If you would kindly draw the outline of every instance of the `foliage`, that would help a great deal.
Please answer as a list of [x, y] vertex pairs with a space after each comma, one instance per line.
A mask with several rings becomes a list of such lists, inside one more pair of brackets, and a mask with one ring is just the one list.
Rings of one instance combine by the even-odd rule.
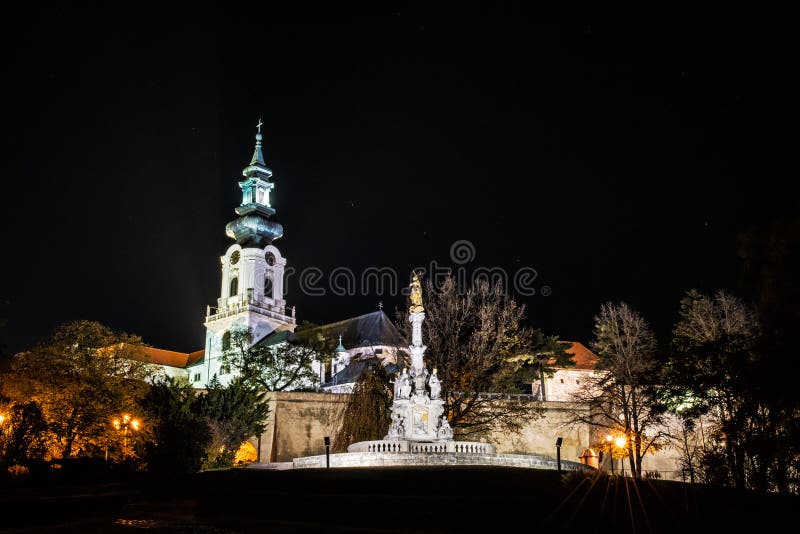
[[252, 436], [262, 434], [266, 426], [266, 420], [269, 413], [269, 405], [265, 397], [266, 392], [257, 390], [250, 386], [242, 379], [238, 377], [223, 387], [214, 379], [204, 394], [198, 395], [192, 409], [207, 421], [212, 434], [212, 438], [205, 467], [219, 468], [232, 466], [237, 451], [243, 442]]
[[[485, 280], [478, 280], [470, 287], [462, 290], [452, 276], [448, 276], [436, 287], [431, 280], [426, 281], [425, 303], [426, 318], [423, 327], [424, 344], [428, 347], [425, 356], [428, 365], [437, 368], [442, 384], [446, 412], [451, 425], [458, 434], [464, 435], [483, 432], [496, 428], [512, 431], [519, 429], [524, 423], [539, 416], [539, 411], [532, 403], [522, 400], [501, 400], [487, 393], [520, 393], [520, 381], [530, 380], [531, 365], [523, 356], [534, 354], [563, 351], [553, 340], [532, 329], [522, 326], [525, 308], [504, 292], [499, 284], [491, 285]], [[398, 324], [405, 328], [405, 336], [410, 339], [410, 328], [407, 311], [398, 313]]]
[[37, 345], [29, 351], [17, 355], [11, 363], [21, 394], [37, 402], [47, 420], [52, 455], [66, 458], [78, 453], [91, 454], [102, 450], [111, 431], [110, 421], [122, 411], [132, 411], [147, 388], [144, 379], [152, 374], [154, 368], [147, 363], [143, 351], [144, 345], [139, 337], [123, 333], [118, 333], [99, 323], [91, 321], [75, 321], [60, 325], [50, 339]]
[[9, 466], [18, 465], [26, 465], [33, 460], [42, 459], [46, 452], [46, 436], [47, 424], [40, 407], [35, 401], [19, 403], [6, 402], [0, 402], [0, 415], [3, 419], [0, 423], [0, 473]]
[[392, 392], [389, 387], [389, 376], [384, 366], [375, 358], [366, 370], [360, 376], [340, 417], [341, 421], [338, 431], [333, 440], [332, 447], [335, 451], [345, 451], [348, 445], [356, 442], [382, 439], [388, 431], [391, 421]]
[[268, 391], [280, 391], [292, 389], [312, 388], [317, 385], [319, 380], [313, 370], [311, 365], [314, 360], [329, 356], [333, 350], [329, 341], [322, 337], [316, 329], [316, 325], [307, 322], [298, 326], [294, 333], [286, 332], [286, 340], [275, 344], [261, 343], [253, 344], [254, 338], [252, 330], [237, 329], [231, 332], [230, 348], [223, 353], [223, 362], [235, 369], [249, 385]]
[[[517, 369], [510, 374], [511, 382], [507, 385], [499, 384], [499, 390], [510, 392], [515, 390], [520, 391], [527, 388], [535, 381], [539, 381], [539, 391], [545, 392], [544, 380], [553, 376], [557, 370], [571, 367], [575, 365], [571, 355], [566, 350], [568, 345], [559, 341], [557, 336], [548, 336], [538, 330], [533, 330], [531, 344], [534, 350], [530, 353], [510, 358], [510, 363], [517, 366]], [[547, 400], [545, 396], [542, 400]]]
[[241, 444], [251, 436], [263, 433], [269, 409], [264, 392], [258, 392], [240, 379], [235, 379], [225, 388], [214, 379], [205, 392], [197, 393], [186, 380], [166, 377], [155, 381], [141, 405], [152, 421], [151, 440], [145, 447], [145, 456], [149, 470], [161, 474], [189, 474], [204, 468], [230, 467]]
[[141, 402], [142, 409], [147, 413], [150, 424], [150, 439], [144, 446], [144, 457], [148, 468], [151, 472], [162, 475], [183, 475], [198, 472], [208, 457], [208, 452], [212, 442], [212, 432], [205, 417], [198, 415], [193, 408], [195, 401], [195, 391], [187, 381], [170, 377], [164, 377], [155, 381]]
[[[582, 382], [573, 399], [580, 405], [589, 405], [589, 413], [579, 410], [572, 411], [573, 422], [585, 423], [607, 429], [612, 439], [623, 435], [627, 443], [622, 451], [628, 458], [632, 475], [641, 476], [642, 458], [649, 452], [657, 450], [667, 442], [667, 436], [664, 429], [666, 407], [660, 402], [659, 363], [656, 357], [656, 339], [649, 325], [640, 314], [623, 302], [618, 304], [606, 303], [602, 305], [599, 314], [595, 317], [594, 336], [592, 347], [598, 358], [596, 372]], [[594, 445], [600, 447], [613, 445], [601, 443]]]
[[762, 480], [774, 459], [762, 457], [768, 453], [768, 441], [774, 438], [769, 419], [769, 407], [760, 399], [758, 383], [753, 381], [753, 369], [759, 368], [761, 356], [758, 351], [761, 329], [754, 312], [739, 299], [723, 291], [709, 297], [691, 289], [681, 301], [679, 319], [674, 328], [672, 344], [674, 350], [665, 374], [672, 399], [678, 399], [676, 410], [685, 419], [694, 421], [704, 418], [708, 425], [709, 443], [703, 452], [704, 471], [715, 481], [726, 481], [737, 487], [762, 487], [767, 481]]

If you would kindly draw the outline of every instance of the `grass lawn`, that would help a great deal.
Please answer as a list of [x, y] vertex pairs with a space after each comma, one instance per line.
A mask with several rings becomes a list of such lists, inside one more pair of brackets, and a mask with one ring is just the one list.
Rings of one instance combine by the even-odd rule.
[[[572, 532], [589, 533], [660, 532], [675, 534], [689, 532], [741, 532], [756, 533], [781, 525], [795, 524], [800, 498], [662, 481], [648, 481], [592, 474], [585, 476], [545, 471], [496, 467], [400, 467], [271, 471], [251, 469], [239, 469], [205, 472], [181, 481], [138, 481], [114, 498], [106, 490], [94, 496], [84, 488], [77, 499], [62, 490], [48, 501], [53, 513], [48, 512], [47, 488], [15, 498], [13, 493], [0, 492], [0, 508], [18, 519], [8, 524], [10, 532], [308, 532], [389, 533], [478, 532]], [[62, 500], [67, 499], [78, 505], [79, 514], [60, 515], [71, 509]], [[36, 522], [26, 525], [25, 514], [38, 514]]]

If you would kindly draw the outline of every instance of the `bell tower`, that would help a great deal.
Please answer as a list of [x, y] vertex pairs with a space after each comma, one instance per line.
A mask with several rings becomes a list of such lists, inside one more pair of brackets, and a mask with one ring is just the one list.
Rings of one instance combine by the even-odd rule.
[[266, 164], [263, 156], [261, 127], [263, 123], [259, 119], [255, 149], [250, 162], [242, 172], [244, 179], [238, 183], [242, 193], [242, 203], [234, 209], [238, 217], [226, 225], [226, 235], [235, 241], [220, 258], [221, 266], [221, 290], [216, 306], [208, 306], [205, 320], [206, 332], [205, 356], [203, 361], [189, 369], [189, 379], [195, 387], [204, 387], [215, 374], [222, 384], [227, 384], [234, 375], [222, 365], [221, 356], [230, 344], [231, 331], [239, 329], [252, 329], [254, 344], [272, 332], [286, 330], [294, 331], [296, 325], [294, 312], [287, 316], [283, 287], [286, 260], [273, 242], [283, 235], [283, 225], [271, 219], [277, 211], [270, 204], [270, 194], [276, 185], [272, 180], [272, 171]]

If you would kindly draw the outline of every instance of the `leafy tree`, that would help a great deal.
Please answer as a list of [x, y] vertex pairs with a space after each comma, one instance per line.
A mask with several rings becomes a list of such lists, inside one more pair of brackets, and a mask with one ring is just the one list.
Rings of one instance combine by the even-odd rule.
[[196, 398], [193, 410], [207, 421], [213, 435], [206, 467], [228, 467], [232, 465], [236, 452], [245, 440], [255, 435], [261, 435], [266, 427], [266, 422], [269, 412], [269, 405], [265, 397], [266, 391], [256, 389], [246, 383], [241, 377], [237, 377], [226, 387], [222, 387], [216, 379], [212, 381], [206, 391]]
[[65, 458], [81, 453], [88, 454], [104, 449], [105, 438], [110, 431], [110, 421], [121, 412], [134, 410], [137, 400], [146, 392], [147, 386], [144, 380], [154, 372], [143, 351], [144, 345], [138, 336], [115, 332], [102, 324], [91, 321], [75, 321], [60, 325], [49, 339], [14, 357], [12, 367], [22, 391], [40, 406], [48, 423], [53, 455]]
[[[533, 329], [522, 326], [526, 309], [505, 292], [499, 284], [491, 285], [485, 280], [478, 280], [469, 288], [460, 288], [452, 275], [442, 279], [437, 288], [429, 279], [426, 284], [423, 332], [427, 365], [436, 368], [441, 380], [446, 412], [451, 425], [458, 434], [465, 435], [484, 432], [496, 428], [511, 431], [517, 430], [527, 421], [537, 418], [541, 410], [529, 401], [519, 399], [499, 398], [495, 393], [522, 393], [521, 382], [530, 382], [537, 368], [531, 365], [531, 355], [547, 354], [554, 355], [558, 361], [568, 362], [562, 347], [550, 338]], [[398, 312], [398, 324], [404, 329], [407, 340], [411, 335], [407, 310]]]
[[149, 471], [163, 475], [184, 475], [199, 471], [207, 459], [212, 442], [212, 431], [206, 418], [197, 414], [193, 408], [195, 404], [195, 391], [187, 380], [168, 377], [163, 377], [154, 381], [148, 392], [141, 401], [141, 406], [147, 415], [149, 423], [150, 440], [144, 445], [144, 457]]
[[640, 314], [623, 302], [618, 304], [604, 303], [595, 319], [592, 348], [598, 357], [595, 373], [583, 380], [573, 399], [579, 405], [589, 406], [589, 413], [576, 410], [572, 413], [573, 422], [585, 423], [606, 429], [612, 437], [624, 436], [626, 441], [624, 453], [628, 458], [632, 475], [640, 478], [642, 459], [647, 453], [657, 450], [669, 440], [664, 428], [666, 407], [660, 400], [660, 363], [656, 357], [656, 339], [649, 325]]
[[391, 421], [392, 392], [389, 387], [389, 376], [384, 366], [375, 358], [361, 375], [357, 381], [346, 405], [340, 416], [341, 423], [338, 431], [333, 440], [332, 446], [335, 451], [345, 451], [348, 445], [355, 442], [382, 439], [388, 431]]
[[286, 332], [284, 340], [274, 344], [262, 343], [253, 343], [254, 339], [252, 331], [239, 329], [231, 332], [230, 347], [223, 355], [223, 362], [237, 371], [247, 384], [268, 391], [281, 391], [295, 389], [306, 389], [315, 387], [319, 380], [312, 368], [312, 362], [317, 359], [327, 358], [332, 352], [330, 341], [323, 338], [313, 324], [307, 322], [298, 326], [294, 333]]
[[199, 393], [184, 379], [165, 377], [156, 380], [142, 401], [142, 406], [151, 422], [151, 439], [145, 446], [145, 458], [150, 471], [160, 474], [189, 474], [205, 468], [231, 467], [236, 452], [245, 440], [264, 431], [269, 409], [264, 392], [259, 392], [240, 379], [234, 380], [225, 388], [216, 380], [212, 380], [207, 390]]
[[46, 452], [46, 437], [47, 425], [40, 407], [34, 400], [22, 403], [12, 403], [0, 396], [0, 474], [12, 465], [27, 465], [30, 461], [43, 458]]

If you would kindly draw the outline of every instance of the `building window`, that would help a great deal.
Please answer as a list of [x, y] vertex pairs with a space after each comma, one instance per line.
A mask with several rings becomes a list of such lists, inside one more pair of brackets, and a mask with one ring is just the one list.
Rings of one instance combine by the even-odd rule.
[[230, 331], [226, 331], [223, 335], [222, 337], [221, 348], [222, 346], [222, 351], [226, 351], [230, 349], [231, 339], [231, 335]]
[[238, 279], [239, 278], [235, 277], [230, 281], [230, 287], [229, 296], [233, 297], [234, 296], [238, 294]]
[[200, 373], [195, 373], [194, 376], [193, 381], [195, 382], [199, 382], [201, 378], [201, 377]]
[[560, 383], [563, 384], [564, 383], [564, 379], [562, 379], [564, 378], [560, 379]]
[[265, 277], [264, 284], [264, 296], [268, 298], [274, 298], [273, 291], [273, 286], [272, 281], [270, 277]]
[[230, 366], [226, 364], [223, 364], [220, 369], [220, 374], [222, 375], [229, 374], [230, 372]]

